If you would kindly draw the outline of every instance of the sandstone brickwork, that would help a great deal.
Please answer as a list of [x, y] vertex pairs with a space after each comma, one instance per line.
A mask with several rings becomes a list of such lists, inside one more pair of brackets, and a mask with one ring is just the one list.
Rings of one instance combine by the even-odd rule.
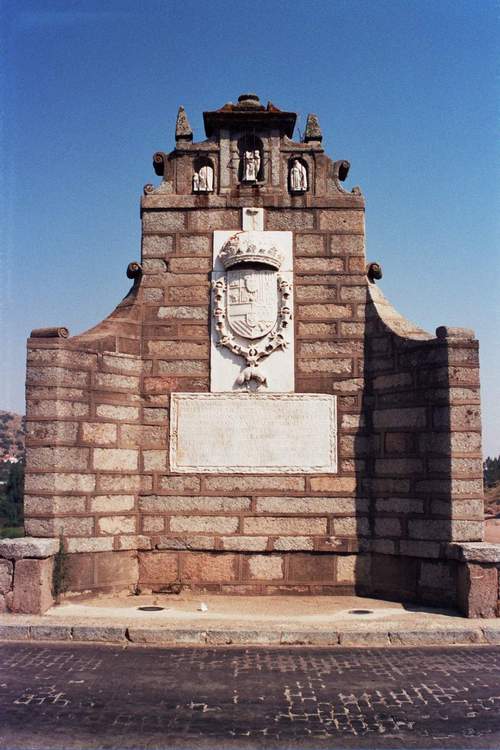
[[[154, 167], [161, 180], [157, 188], [147, 184], [142, 201], [142, 263], [128, 266], [133, 288], [113, 313], [93, 329], [77, 337], [33, 337], [28, 340], [27, 383], [27, 421], [26, 532], [37, 537], [62, 538], [71, 561], [69, 588], [106, 590], [125, 586], [156, 590], [176, 583], [206, 590], [237, 593], [371, 593], [436, 603], [457, 603], [458, 563], [448, 559], [449, 543], [483, 539], [478, 344], [471, 332], [441, 327], [434, 336], [417, 328], [396, 313], [367, 274], [364, 229], [364, 199], [358, 188], [348, 193], [341, 184], [349, 163], [330, 161], [319, 138], [298, 142], [291, 140], [295, 115], [244, 98], [238, 103], [204, 115], [208, 139], [197, 144], [179, 134], [174, 151], [154, 154]], [[334, 394], [337, 398], [338, 434], [338, 473], [282, 475], [174, 474], [169, 467], [170, 393], [210, 391], [210, 278], [213, 230], [241, 230], [244, 206], [264, 208], [264, 230], [293, 231], [294, 281], [295, 393]], [[262, 171], [256, 184], [244, 184], [238, 171], [239, 145], [251, 125], [262, 150]], [[214, 168], [214, 192], [193, 193], [192, 174], [201, 157]], [[299, 156], [308, 170], [308, 190], [298, 194], [289, 191], [289, 163]]]

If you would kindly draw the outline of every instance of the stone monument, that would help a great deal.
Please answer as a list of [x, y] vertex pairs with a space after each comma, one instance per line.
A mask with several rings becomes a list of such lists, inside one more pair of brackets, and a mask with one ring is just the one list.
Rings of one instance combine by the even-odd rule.
[[[364, 199], [358, 187], [348, 192], [342, 186], [351, 165], [345, 160], [333, 161], [325, 154], [318, 117], [309, 114], [302, 142], [292, 140], [297, 116], [249, 94], [204, 115], [206, 140], [195, 143], [185, 111], [179, 110], [174, 151], [155, 153], [153, 163], [160, 184], [145, 186], [142, 201], [142, 260], [127, 267], [133, 287], [109, 317], [85, 333], [70, 338], [64, 329], [36, 329], [28, 340], [27, 395], [26, 540], [0, 545], [6, 577], [3, 604], [17, 611], [43, 611], [51, 601], [50, 577], [60, 555], [65, 552], [65, 595], [86, 591], [167, 591], [181, 588], [233, 594], [363, 594], [459, 608], [470, 616], [490, 616], [497, 611], [498, 551], [483, 543], [483, 516], [478, 345], [471, 330], [440, 327], [432, 335], [399, 316], [376, 285], [382, 269], [365, 258]], [[34, 580], [39, 588], [26, 594]]]

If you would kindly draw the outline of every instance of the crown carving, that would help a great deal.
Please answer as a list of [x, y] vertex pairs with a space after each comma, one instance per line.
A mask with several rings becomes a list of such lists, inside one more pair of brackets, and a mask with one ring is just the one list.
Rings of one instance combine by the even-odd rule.
[[280, 268], [284, 258], [281, 252], [272, 243], [265, 239], [264, 233], [256, 232], [237, 232], [224, 244], [219, 254], [220, 259], [225, 269], [228, 269], [236, 265], [245, 264], [260, 264], [273, 267], [277, 270]]

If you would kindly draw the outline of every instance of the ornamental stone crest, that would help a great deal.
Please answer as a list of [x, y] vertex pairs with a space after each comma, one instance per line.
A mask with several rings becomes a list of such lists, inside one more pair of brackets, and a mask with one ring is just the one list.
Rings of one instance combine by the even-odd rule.
[[254, 379], [258, 387], [267, 385], [267, 376], [260, 364], [275, 351], [286, 348], [288, 344], [287, 329], [291, 320], [291, 283], [278, 273], [284, 257], [278, 248], [266, 238], [266, 231], [242, 231], [234, 234], [224, 243], [219, 253], [219, 258], [226, 272], [213, 282], [213, 310], [218, 346], [227, 348], [232, 353], [243, 359], [245, 365], [236, 380], [236, 385], [248, 387]]

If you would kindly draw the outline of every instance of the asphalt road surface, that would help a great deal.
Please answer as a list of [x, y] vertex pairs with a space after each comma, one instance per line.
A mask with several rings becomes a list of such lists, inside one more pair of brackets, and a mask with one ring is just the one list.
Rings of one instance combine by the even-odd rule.
[[151, 648], [77, 644], [26, 644], [0, 643], [0, 748], [55, 750], [61, 748], [198, 748], [223, 750], [229, 748], [406, 748], [500, 748], [500, 648], [487, 647], [405, 649], [283, 648]]

